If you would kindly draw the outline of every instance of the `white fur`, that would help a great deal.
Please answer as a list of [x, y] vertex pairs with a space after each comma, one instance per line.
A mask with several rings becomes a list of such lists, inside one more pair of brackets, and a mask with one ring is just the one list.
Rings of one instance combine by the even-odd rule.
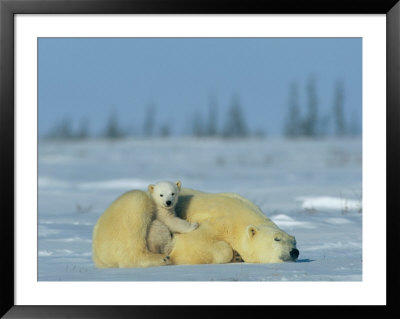
[[[174, 208], [177, 202], [180, 190], [181, 184], [179, 181], [175, 183], [166, 181], [164, 182], [160, 182], [155, 185], [149, 185], [148, 189], [153, 200], [157, 208], [164, 208], [170, 210]], [[171, 203], [168, 206], [167, 203], [169, 202]]]
[[173, 244], [173, 237], [171, 233], [186, 233], [195, 230], [200, 225], [197, 223], [190, 223], [176, 216], [175, 209], [181, 187], [181, 182], [177, 181], [176, 183], [168, 182], [161, 182], [154, 185], [149, 185], [148, 189], [150, 197], [151, 197], [156, 207], [156, 218], [150, 225], [147, 236], [147, 246], [150, 251], [156, 253], [168, 253], [172, 250]]
[[155, 218], [155, 207], [153, 202], [147, 193], [139, 190], [132, 190], [118, 197], [105, 211], [99, 218], [93, 230], [93, 259], [96, 267], [103, 268], [121, 267], [119, 268], [160, 266], [170, 264], [170, 259], [166, 254], [150, 252], [147, 248], [147, 243], [146, 239], [148, 227]]

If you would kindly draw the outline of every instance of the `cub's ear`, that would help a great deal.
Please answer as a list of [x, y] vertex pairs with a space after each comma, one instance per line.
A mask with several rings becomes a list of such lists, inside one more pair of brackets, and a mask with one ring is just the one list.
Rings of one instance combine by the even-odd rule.
[[257, 227], [253, 225], [249, 225], [247, 228], [247, 233], [249, 237], [249, 238], [253, 238], [256, 234], [258, 232], [258, 228]]
[[151, 184], [148, 186], [148, 190], [151, 194], [154, 190], [155, 185]]
[[181, 183], [182, 182], [178, 181], [177, 180], [176, 185], [179, 191], [181, 190]]

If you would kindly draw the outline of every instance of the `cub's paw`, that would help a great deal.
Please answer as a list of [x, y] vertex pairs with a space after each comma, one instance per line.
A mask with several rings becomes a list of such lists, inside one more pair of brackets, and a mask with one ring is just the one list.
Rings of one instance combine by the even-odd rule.
[[171, 260], [170, 256], [166, 255], [168, 256], [165, 256], [162, 260], [165, 265], [170, 265], [171, 264]]
[[199, 227], [199, 223], [196, 222], [191, 224], [191, 229], [194, 230], [198, 228]]

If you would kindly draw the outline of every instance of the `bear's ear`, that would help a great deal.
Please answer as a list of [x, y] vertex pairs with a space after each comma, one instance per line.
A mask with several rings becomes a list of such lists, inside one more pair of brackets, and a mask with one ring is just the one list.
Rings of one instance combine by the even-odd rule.
[[179, 191], [181, 190], [181, 183], [182, 182], [178, 181], [177, 180], [176, 185]]
[[154, 190], [155, 185], [151, 184], [148, 186], [148, 190], [151, 194]]
[[256, 234], [258, 230], [258, 228], [257, 227], [253, 225], [249, 225], [247, 228], [247, 233], [249, 237], [249, 238], [253, 238]]

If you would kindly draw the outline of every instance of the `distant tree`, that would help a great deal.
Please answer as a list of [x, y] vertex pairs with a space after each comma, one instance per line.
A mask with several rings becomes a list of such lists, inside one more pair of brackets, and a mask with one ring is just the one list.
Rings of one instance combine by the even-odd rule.
[[289, 137], [293, 137], [298, 136], [302, 134], [302, 124], [300, 116], [299, 104], [298, 99], [298, 88], [297, 84], [293, 82], [290, 86], [289, 90], [288, 109], [288, 113], [284, 127], [284, 134]]
[[218, 134], [217, 125], [217, 105], [216, 100], [214, 96], [211, 96], [209, 102], [209, 106], [208, 121], [206, 131], [206, 135], [212, 137], [216, 136]]
[[68, 118], [64, 118], [51, 129], [45, 136], [45, 138], [54, 139], [69, 139], [74, 138], [74, 135], [72, 129], [71, 120]]
[[339, 81], [338, 81], [335, 86], [333, 105], [333, 112], [334, 124], [335, 134], [338, 136], [342, 136], [346, 135], [346, 127], [344, 111], [344, 87], [343, 82]]
[[266, 133], [265, 131], [261, 129], [257, 129], [256, 131], [255, 129], [254, 135], [255, 137], [260, 138], [265, 138], [267, 134]]
[[103, 136], [110, 139], [116, 139], [121, 138], [125, 136], [125, 134], [120, 127], [118, 121], [117, 114], [115, 113], [111, 113], [109, 117], [104, 131]]
[[194, 136], [198, 137], [202, 137], [206, 135], [206, 131], [204, 125], [201, 115], [199, 112], [196, 112], [193, 117], [192, 132]]
[[161, 126], [160, 131], [160, 136], [163, 137], [169, 137], [171, 134], [171, 128], [169, 124], [170, 123], [165, 123]]
[[330, 113], [319, 117], [319, 119], [317, 125], [317, 131], [316, 135], [321, 136], [325, 136], [330, 133], [330, 129], [331, 119]]
[[305, 136], [314, 137], [317, 135], [318, 113], [318, 103], [316, 91], [315, 77], [311, 76], [308, 81], [306, 89], [307, 101], [307, 114], [305, 119], [303, 123], [303, 132]]
[[153, 135], [154, 134], [155, 118], [155, 113], [156, 109], [154, 104], [149, 104], [146, 110], [146, 112], [143, 128], [143, 135], [148, 137]]
[[84, 139], [89, 137], [89, 128], [88, 121], [85, 117], [85, 119], [82, 119], [81, 121], [79, 130], [77, 134], [77, 138]]
[[240, 101], [238, 96], [234, 96], [232, 99], [231, 105], [228, 110], [226, 124], [223, 132], [223, 136], [228, 138], [235, 137], [248, 137], [248, 132], [240, 105]]

